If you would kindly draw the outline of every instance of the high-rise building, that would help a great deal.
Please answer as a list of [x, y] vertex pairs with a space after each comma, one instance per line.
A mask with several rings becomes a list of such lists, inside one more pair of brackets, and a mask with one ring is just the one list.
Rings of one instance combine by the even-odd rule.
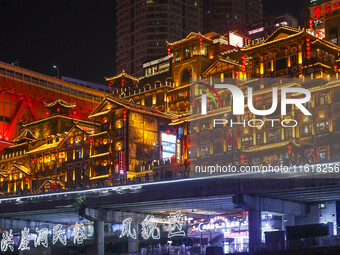
[[202, 19], [203, 11], [202, 0], [116, 0], [116, 73], [120, 72], [124, 70], [128, 73], [138, 76], [143, 76], [143, 63], [153, 60], [166, 55], [167, 49], [167, 41], [176, 41], [181, 39], [191, 32], [198, 32], [203, 30], [203, 23]]
[[204, 13], [203, 14], [203, 32], [206, 33], [213, 31], [222, 34], [224, 34], [230, 31], [234, 31], [244, 33], [246, 32], [249, 25], [250, 24], [255, 21], [262, 20], [263, 16], [262, 0], [207, 0], [209, 1], [204, 1], [203, 6]]
[[298, 21], [295, 17], [290, 14], [287, 13], [282, 15], [271, 17], [261, 20], [254, 22], [249, 26], [248, 36], [252, 39], [254, 40], [269, 36], [272, 33], [279, 27], [282, 26], [287, 26], [295, 28], [298, 28]]

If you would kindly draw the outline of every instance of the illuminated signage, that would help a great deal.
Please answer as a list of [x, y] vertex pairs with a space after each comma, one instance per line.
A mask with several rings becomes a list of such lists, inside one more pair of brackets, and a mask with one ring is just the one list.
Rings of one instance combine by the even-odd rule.
[[240, 36], [233, 33], [229, 33], [229, 45], [231, 45], [237, 47], [243, 47], [244, 45], [244, 38]]
[[181, 161], [181, 140], [179, 139], [177, 139], [176, 146], [176, 159], [177, 163], [180, 163]]
[[[142, 228], [141, 229], [141, 235], [145, 240], [150, 239], [160, 239], [160, 229], [157, 223], [161, 220], [155, 218], [153, 215], [147, 215], [145, 219], [141, 223]], [[183, 231], [183, 227], [182, 216], [181, 211], [175, 211], [177, 212], [170, 213], [167, 225], [168, 229], [168, 238], [179, 236], [185, 236], [185, 232]], [[125, 237], [129, 237], [133, 239], [137, 239], [137, 233], [136, 228], [133, 227], [132, 223], [133, 219], [130, 217], [122, 220], [122, 229], [119, 238]]]
[[237, 231], [233, 231], [233, 228], [237, 228], [240, 231], [248, 227], [248, 221], [246, 220], [242, 221], [242, 222], [237, 220], [233, 221], [228, 220], [226, 217], [222, 216], [217, 216], [213, 218], [207, 223], [201, 223], [195, 226], [194, 226], [190, 229], [190, 233], [200, 232], [213, 231], [218, 231], [231, 234], [232, 235], [237, 235]]
[[177, 139], [176, 135], [175, 135], [163, 133], [161, 134], [162, 146], [162, 158], [170, 158], [175, 155], [176, 155], [176, 142], [177, 144], [176, 137]]
[[[64, 230], [61, 224], [56, 225], [50, 230], [47, 228], [37, 228], [31, 232], [31, 229], [26, 227], [21, 231], [21, 235], [19, 244], [17, 249], [20, 251], [30, 250], [32, 246], [29, 245], [31, 238], [31, 234], [34, 234], [34, 247], [42, 247], [49, 248], [49, 241], [48, 243], [50, 232], [53, 245], [60, 242], [63, 245], [67, 245], [67, 239], [73, 239], [73, 244], [81, 245], [85, 239], [88, 239], [86, 232], [85, 226], [81, 223], [76, 223], [73, 227], [70, 235], [66, 234], [69, 232]], [[10, 252], [15, 252], [15, 240], [13, 234], [13, 230], [11, 229], [2, 233], [1, 246], [1, 252], [12, 251]]]
[[338, 0], [331, 0], [333, 1], [329, 1], [322, 4], [317, 5], [310, 7], [310, 16], [315, 19], [321, 19], [324, 17], [328, 15], [330, 15], [336, 10], [340, 8], [340, 1]]
[[248, 33], [249, 35], [257, 33], [262, 32], [264, 31], [264, 27], [262, 27], [252, 30], [251, 29]]
[[125, 153], [122, 151], [120, 151], [119, 154], [119, 174], [123, 175], [125, 170]]

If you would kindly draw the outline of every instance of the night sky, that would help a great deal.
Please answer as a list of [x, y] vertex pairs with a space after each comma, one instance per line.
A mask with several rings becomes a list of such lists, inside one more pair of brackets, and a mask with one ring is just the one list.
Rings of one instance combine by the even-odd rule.
[[[0, 27], [1, 31], [0, 40], [0, 60], [9, 63], [19, 61], [20, 66], [52, 76], [57, 75], [52, 65], [58, 65], [62, 75], [104, 84], [104, 76], [109, 76], [114, 74], [115, 39], [114, 35], [115, 29], [114, 0], [22, 0], [0, 0]], [[277, 15], [287, 12], [299, 17], [303, 8], [304, 0], [263, 0], [265, 16]]]

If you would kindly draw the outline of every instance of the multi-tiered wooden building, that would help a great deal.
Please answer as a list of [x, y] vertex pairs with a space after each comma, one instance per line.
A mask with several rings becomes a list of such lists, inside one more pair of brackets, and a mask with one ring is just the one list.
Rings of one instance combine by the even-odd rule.
[[[302, 29], [281, 27], [262, 42], [250, 43], [244, 37], [237, 38], [244, 47], [234, 47], [227, 37], [213, 33], [206, 34], [192, 33], [182, 40], [168, 43], [168, 56], [144, 64], [144, 77], [134, 77], [124, 72], [115, 76], [107, 78], [111, 92], [89, 116], [91, 121], [81, 121], [68, 116], [74, 105], [60, 100], [45, 105], [51, 116], [34, 122], [22, 124], [21, 133], [5, 151], [0, 162], [0, 185], [2, 192], [15, 193], [27, 191], [41, 192], [45, 190], [70, 189], [100, 185], [114, 185], [126, 182], [159, 178], [169, 172], [177, 176], [190, 175], [190, 165], [216, 163], [223, 165], [257, 164], [266, 163], [277, 164], [337, 161], [340, 156], [340, 83], [338, 79], [338, 63], [340, 47], [315, 37]], [[230, 81], [244, 91], [249, 87], [253, 88], [253, 101], [255, 109], [269, 109], [272, 104], [272, 87], [301, 87], [309, 89], [312, 94], [311, 100], [304, 105], [313, 115], [305, 117], [297, 107], [288, 107], [287, 115], [283, 116], [278, 110], [269, 117], [281, 121], [297, 120], [298, 126], [286, 129], [280, 125], [272, 127], [265, 117], [252, 114], [245, 104], [245, 115], [231, 116], [232, 97], [228, 90], [214, 92], [210, 87], [216, 80], [221, 83]], [[261, 126], [236, 126], [232, 128], [228, 125], [213, 126], [213, 119], [231, 119], [240, 123], [259, 118], [267, 124]], [[203, 115], [200, 108], [202, 93], [212, 94], [207, 106], [207, 114]], [[291, 97], [300, 97], [297, 93]]]

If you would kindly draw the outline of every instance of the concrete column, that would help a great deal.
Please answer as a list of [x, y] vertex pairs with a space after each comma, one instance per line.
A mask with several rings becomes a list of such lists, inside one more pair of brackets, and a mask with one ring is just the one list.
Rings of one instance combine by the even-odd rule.
[[95, 250], [97, 255], [104, 255], [105, 246], [104, 243], [104, 221], [100, 220], [96, 220], [98, 221], [94, 221], [94, 250]]
[[262, 238], [261, 219], [261, 210], [252, 209], [248, 211], [249, 231], [249, 255], [253, 254], [261, 249]]
[[136, 239], [131, 239], [133, 238], [129, 237], [128, 242], [128, 252], [131, 253], [135, 253], [139, 251], [139, 247], [138, 234], [139, 233], [138, 224], [134, 224], [134, 225], [136, 232]]

